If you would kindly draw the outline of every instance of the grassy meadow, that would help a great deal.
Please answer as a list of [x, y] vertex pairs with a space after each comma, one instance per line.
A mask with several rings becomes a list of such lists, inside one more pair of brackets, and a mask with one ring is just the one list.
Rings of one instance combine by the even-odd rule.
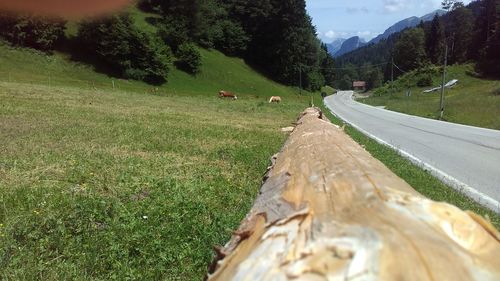
[[[260, 76], [237, 59], [224, 57], [219, 52], [202, 50], [204, 65], [201, 75], [194, 77], [172, 70], [172, 82], [151, 93], [151, 87], [138, 82], [120, 82], [128, 87], [111, 89], [111, 78], [93, 71], [87, 66], [69, 62], [60, 55], [48, 56], [35, 52], [1, 46], [0, 72], [9, 72], [11, 77], [0, 83], [0, 239], [0, 280], [160, 280], [201, 280], [212, 257], [212, 246], [224, 244], [249, 209], [255, 197], [270, 156], [279, 150], [287, 136], [279, 129], [289, 125], [308, 104], [309, 98], [297, 96], [295, 90], [281, 86]], [[217, 92], [219, 88], [235, 91], [239, 96], [238, 101], [218, 99]], [[285, 103], [269, 105], [266, 100], [269, 95], [282, 95]], [[53, 77], [49, 84], [44, 78], [49, 71]], [[91, 86], [78, 81], [94, 81]]]
[[[454, 87], [445, 91], [445, 107], [444, 120], [451, 122], [494, 129], [500, 129], [500, 86], [500, 81], [480, 79], [473, 76], [473, 65], [454, 65], [447, 68], [447, 82], [453, 79], [459, 79], [458, 84]], [[439, 117], [439, 109], [440, 91], [429, 93], [422, 93], [423, 90], [439, 86], [441, 83], [441, 74], [437, 71], [432, 77], [434, 86], [421, 88], [417, 87], [410, 87], [412, 94], [410, 97], [406, 97], [407, 84], [414, 85], [416, 81], [415, 72], [411, 72], [402, 76], [394, 83], [394, 90], [391, 95], [391, 86], [387, 85], [374, 91], [374, 95], [369, 98], [359, 100], [368, 104], [379, 106], [386, 106], [387, 109], [409, 114], [435, 119]]]
[[[202, 280], [213, 254], [212, 247], [225, 243], [253, 203], [270, 157], [280, 149], [287, 136], [279, 130], [290, 125], [311, 100], [310, 96], [298, 96], [297, 90], [277, 84], [255, 72], [240, 59], [226, 57], [216, 51], [201, 50], [203, 65], [200, 75], [192, 76], [172, 68], [168, 84], [157, 88], [140, 82], [117, 79], [98, 72], [88, 65], [73, 61], [64, 54], [49, 55], [24, 49], [15, 49], [0, 43], [0, 280]], [[345, 131], [416, 189], [434, 200], [443, 200], [488, 216], [496, 226], [500, 225], [499, 217], [486, 211], [442, 184], [389, 149], [379, 145], [348, 126]], [[240, 98], [236, 101], [218, 99], [217, 92], [221, 89], [232, 91]], [[267, 100], [270, 95], [283, 96], [284, 104], [268, 104]], [[325, 87], [324, 92], [332, 93], [333, 89]], [[336, 124], [341, 121], [329, 116]]]

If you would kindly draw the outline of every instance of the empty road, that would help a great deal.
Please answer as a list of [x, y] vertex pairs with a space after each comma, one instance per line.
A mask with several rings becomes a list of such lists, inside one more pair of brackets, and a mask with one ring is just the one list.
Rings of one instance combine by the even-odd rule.
[[459, 190], [476, 201], [500, 214], [500, 131], [456, 124], [407, 115], [359, 103], [352, 99], [353, 91], [343, 91], [325, 98], [325, 105], [337, 116], [379, 142], [391, 146], [418, 165], [428, 170], [434, 175], [449, 185]]

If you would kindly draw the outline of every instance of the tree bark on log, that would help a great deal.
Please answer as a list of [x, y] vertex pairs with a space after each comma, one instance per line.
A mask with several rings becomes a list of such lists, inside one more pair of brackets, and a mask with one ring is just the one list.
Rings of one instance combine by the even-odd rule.
[[308, 108], [301, 115], [295, 128], [279, 154], [273, 158], [273, 166], [269, 168], [255, 204], [225, 247], [217, 250], [217, 256], [207, 280], [433, 280], [500, 280], [500, 234], [491, 224], [476, 214], [463, 211], [449, 204], [431, 201], [414, 190], [345, 134], [342, 130], [323, 118], [318, 108]]

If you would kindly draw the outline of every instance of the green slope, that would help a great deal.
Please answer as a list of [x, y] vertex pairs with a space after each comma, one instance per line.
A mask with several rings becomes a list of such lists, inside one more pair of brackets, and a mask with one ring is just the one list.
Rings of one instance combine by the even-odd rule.
[[[84, 89], [112, 90], [114, 81], [115, 90], [120, 90], [140, 92], [152, 92], [155, 87], [139, 81], [125, 80], [111, 77], [105, 74], [95, 72], [92, 66], [70, 61], [67, 55], [58, 53], [50, 56], [33, 50], [12, 48], [0, 42], [0, 81], [38, 84], [50, 86], [63, 86], [78, 87]], [[283, 86], [264, 77], [245, 64], [242, 59], [226, 57], [220, 51], [200, 49], [203, 63], [200, 74], [193, 76], [178, 70], [172, 66], [167, 83], [159, 87], [155, 93], [163, 94], [215, 95], [222, 89], [235, 92], [242, 98], [249, 97], [254, 98], [258, 96], [264, 99], [269, 96], [276, 95], [294, 97], [297, 91], [289, 87]]]

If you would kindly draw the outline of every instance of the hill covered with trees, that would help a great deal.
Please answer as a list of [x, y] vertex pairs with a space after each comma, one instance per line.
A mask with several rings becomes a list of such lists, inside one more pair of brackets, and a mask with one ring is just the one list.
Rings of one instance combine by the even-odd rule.
[[208, 49], [216, 49], [227, 55], [244, 58], [246, 62], [270, 78], [287, 85], [297, 85], [301, 82], [304, 87], [311, 90], [317, 90], [327, 82], [333, 83], [333, 60], [328, 54], [325, 47], [316, 37], [316, 31], [306, 11], [305, 0], [262, 0], [254, 1], [232, 0], [142, 0], [136, 5], [142, 10], [154, 16], [145, 19], [154, 26], [154, 30], [143, 30], [134, 26], [133, 19], [129, 12], [124, 12], [104, 18], [87, 20], [78, 23], [76, 36], [68, 38], [65, 34], [65, 21], [61, 19], [52, 19], [1, 13], [0, 18], [1, 29], [0, 37], [14, 45], [33, 48], [48, 52], [63, 48], [74, 56], [96, 64], [116, 76], [159, 84], [167, 82], [169, 69], [172, 65], [195, 76], [200, 70], [201, 59], [196, 45]]
[[[421, 73], [420, 85], [424, 86], [431, 82], [429, 70], [432, 65], [442, 65], [447, 48], [448, 64], [476, 63], [475, 70], [479, 76], [490, 78], [500, 78], [500, 2], [496, 0], [482, 0], [473, 2], [466, 6], [460, 1], [448, 0], [443, 2], [443, 7], [450, 12], [441, 16], [435, 16], [431, 22], [421, 23], [415, 28], [407, 29], [375, 44], [371, 44], [344, 55], [336, 59], [336, 78], [333, 86], [348, 89], [354, 80], [367, 80], [369, 88], [374, 88], [391, 79], [392, 74], [395, 79], [406, 72], [417, 70]], [[395, 67], [391, 69], [394, 62]]]

